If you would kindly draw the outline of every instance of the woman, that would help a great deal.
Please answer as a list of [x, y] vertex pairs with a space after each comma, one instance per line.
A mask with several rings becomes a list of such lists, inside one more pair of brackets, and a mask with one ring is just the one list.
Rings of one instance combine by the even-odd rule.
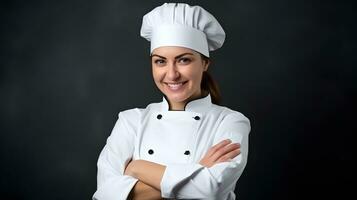
[[221, 47], [225, 38], [225, 33], [216, 19], [201, 7], [182, 4], [165, 3], [144, 16], [141, 31], [141, 35], [151, 42], [152, 73], [155, 84], [163, 94], [163, 101], [159, 103], [151, 103], [145, 109], [141, 108], [130, 109], [119, 113], [119, 117], [98, 159], [98, 188], [92, 199], [106, 200], [135, 199], [159, 199], [163, 198], [178, 199], [235, 199], [234, 191], [236, 182], [242, 173], [246, 165], [248, 150], [248, 135], [250, 131], [250, 124], [249, 119], [239, 112], [218, 105], [220, 97], [217, 86], [207, 71], [210, 63], [209, 58], [209, 52]]

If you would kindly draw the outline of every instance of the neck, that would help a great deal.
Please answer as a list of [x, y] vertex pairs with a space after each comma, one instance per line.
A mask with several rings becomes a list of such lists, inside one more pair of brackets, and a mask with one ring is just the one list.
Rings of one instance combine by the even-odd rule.
[[169, 103], [169, 108], [170, 106], [169, 110], [174, 111], [183, 111], [185, 107], [186, 104], [184, 103], [178, 102], [180, 103]]

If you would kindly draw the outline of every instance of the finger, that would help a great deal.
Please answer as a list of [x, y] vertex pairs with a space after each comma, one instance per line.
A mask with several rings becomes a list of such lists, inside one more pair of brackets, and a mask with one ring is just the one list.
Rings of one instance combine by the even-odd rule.
[[236, 149], [232, 151], [231, 151], [224, 155], [219, 158], [216, 162], [217, 163], [221, 162], [225, 162], [236, 157], [237, 156], [241, 153], [240, 149]]
[[230, 152], [240, 148], [240, 144], [238, 143], [234, 143], [232, 144], [226, 145], [226, 146], [216, 151], [212, 156], [212, 160], [215, 161], [217, 160], [224, 155]]
[[211, 147], [207, 153], [206, 156], [210, 157], [211, 156], [217, 151], [223, 147], [231, 143], [232, 141], [229, 139], [225, 139], [227, 140], [224, 140]]

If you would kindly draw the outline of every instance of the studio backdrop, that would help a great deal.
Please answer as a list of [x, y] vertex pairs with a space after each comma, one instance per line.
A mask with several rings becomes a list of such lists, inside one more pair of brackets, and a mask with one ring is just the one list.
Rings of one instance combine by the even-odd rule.
[[[0, 154], [1, 158], [0, 199], [11, 200], [69, 199], [78, 200], [90, 199], [96, 189], [97, 159], [112, 129], [120, 111], [137, 107], [144, 108], [150, 103], [162, 101], [162, 95], [153, 82], [151, 71], [150, 45], [139, 33], [143, 15], [157, 6], [162, 5], [164, 1], [107, 0], [99, 1], [69, 0], [59, 1], [15, 1], [1, 1], [0, 10], [1, 33], [0, 42]], [[356, 77], [356, 46], [355, 9], [353, 1], [314, 1], [284, 0], [258, 1], [250, 0], [224, 1], [202, 1], [186, 1], [190, 5], [200, 5], [217, 17], [226, 33], [226, 40], [222, 48], [211, 53], [212, 64], [209, 70], [218, 83], [223, 97], [221, 104], [245, 114], [251, 121], [248, 162], [245, 170], [235, 186], [238, 200], [281, 199], [343, 199], [352, 191], [353, 177], [356, 166], [353, 161], [355, 156], [352, 136], [357, 133], [355, 127]]]

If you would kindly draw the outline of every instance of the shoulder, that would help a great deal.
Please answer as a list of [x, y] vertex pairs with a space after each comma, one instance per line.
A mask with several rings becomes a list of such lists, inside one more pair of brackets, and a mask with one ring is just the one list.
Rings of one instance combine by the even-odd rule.
[[118, 114], [119, 119], [122, 120], [129, 122], [133, 122], [138, 121], [144, 116], [150, 112], [159, 109], [161, 105], [160, 103], [151, 103], [147, 105], [146, 108], [133, 108], [121, 111]]
[[250, 121], [248, 117], [242, 113], [236, 110], [234, 110], [225, 106], [215, 105], [217, 104], [212, 104], [212, 113], [215, 115], [219, 115], [222, 120], [225, 121], [239, 121], [246, 122], [250, 125]]
[[217, 124], [220, 130], [221, 130], [229, 132], [236, 131], [248, 134], [251, 130], [251, 123], [248, 117], [242, 113], [236, 110], [227, 107], [214, 104], [213, 103], [212, 110], [214, 114], [215, 112], [216, 118], [218, 123]]
[[129, 109], [121, 111], [118, 113], [118, 117], [122, 119], [131, 120], [136, 118], [139, 117], [142, 111], [142, 108], [131, 108], [133, 109]]

